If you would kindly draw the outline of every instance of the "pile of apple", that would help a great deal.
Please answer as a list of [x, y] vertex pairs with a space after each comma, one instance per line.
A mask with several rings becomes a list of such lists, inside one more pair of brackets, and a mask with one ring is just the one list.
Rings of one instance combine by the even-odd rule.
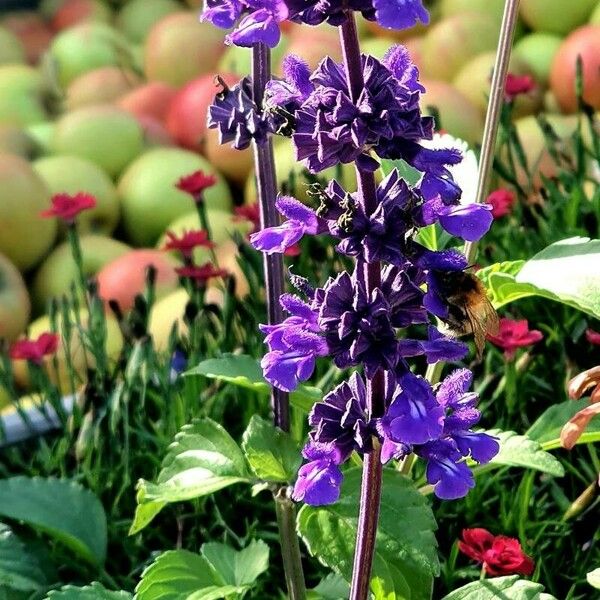
[[[151, 321], [157, 345], [165, 344], [172, 324], [181, 316], [187, 299], [172, 268], [177, 259], [161, 250], [166, 230], [178, 233], [200, 226], [190, 197], [174, 188], [179, 178], [199, 169], [217, 175], [217, 183], [205, 197], [219, 263], [237, 276], [240, 295], [247, 289], [237, 262], [231, 232], [247, 233], [251, 225], [233, 217], [233, 203], [255, 201], [251, 154], [219, 145], [215, 132], [206, 128], [206, 110], [215, 93], [214, 75], [218, 72], [228, 84], [249, 72], [249, 50], [224, 46], [224, 33], [197, 19], [200, 0], [42, 0], [38, 12], [24, 11], [0, 15], [0, 338], [12, 341], [28, 330], [33, 337], [50, 327], [45, 311], [50, 299], [68, 293], [76, 272], [62, 228], [53, 220], [39, 218], [54, 193], [87, 191], [97, 198], [97, 207], [79, 218], [85, 273], [98, 277], [101, 297], [118, 300], [125, 311], [144, 286], [144, 271], [150, 263], [158, 269], [158, 301]], [[488, 91], [504, 0], [441, 0], [432, 7], [433, 26], [417, 27], [398, 36], [371, 23], [359, 22], [366, 52], [382, 57], [395, 39], [407, 44], [419, 66], [426, 88], [425, 104], [437, 109], [444, 129], [472, 144], [480, 141]], [[552, 123], [565, 136], [573, 127], [571, 114], [575, 109], [575, 57], [583, 56], [587, 102], [600, 109], [600, 0], [522, 0], [520, 25], [510, 71], [516, 74], [532, 74], [538, 83], [535, 91], [517, 100], [517, 128], [529, 153], [543, 153], [543, 139], [531, 116], [541, 109], [553, 114]], [[336, 29], [326, 26], [309, 29], [287, 24], [281, 45], [275, 51], [273, 60], [276, 73], [285, 54], [298, 54], [314, 67], [325, 54], [341, 59]], [[293, 173], [294, 191], [302, 198], [307, 182], [287, 140], [280, 140], [275, 147], [278, 176], [283, 182]], [[108, 338], [112, 353], [120, 348], [117, 326]], [[347, 185], [352, 185], [352, 170], [344, 170]]]

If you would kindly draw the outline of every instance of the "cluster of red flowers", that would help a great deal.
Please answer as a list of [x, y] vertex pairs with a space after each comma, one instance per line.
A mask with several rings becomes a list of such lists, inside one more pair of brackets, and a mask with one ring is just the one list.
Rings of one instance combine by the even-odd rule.
[[517, 96], [529, 93], [536, 89], [537, 85], [535, 79], [530, 75], [518, 75], [510, 73], [507, 76], [505, 84], [505, 94], [508, 101], [514, 100]]
[[516, 197], [513, 192], [505, 188], [499, 188], [488, 195], [486, 202], [492, 206], [492, 216], [496, 219], [503, 217], [511, 213], [512, 208], [516, 201]]
[[10, 357], [14, 360], [25, 360], [40, 365], [43, 363], [43, 359], [56, 353], [60, 339], [58, 335], [50, 332], [44, 332], [36, 339], [22, 339], [14, 342], [10, 348], [9, 353]]
[[203, 201], [203, 195], [205, 190], [213, 186], [217, 183], [217, 179], [215, 175], [204, 173], [201, 169], [191, 174], [181, 178], [176, 185], [177, 188], [182, 191], [191, 195], [195, 202], [199, 202]]
[[537, 330], [530, 330], [527, 320], [513, 320], [506, 318], [500, 318], [499, 329], [497, 335], [488, 335], [487, 338], [491, 343], [504, 350], [504, 355], [507, 360], [511, 360], [514, 356], [518, 348], [529, 346], [535, 344], [543, 339], [543, 334]]
[[75, 219], [81, 212], [94, 208], [96, 205], [96, 200], [94, 196], [81, 192], [74, 195], [63, 193], [54, 195], [51, 200], [52, 207], [40, 213], [43, 218], [51, 218], [55, 217], [59, 218], [64, 222], [69, 225], [74, 223]]

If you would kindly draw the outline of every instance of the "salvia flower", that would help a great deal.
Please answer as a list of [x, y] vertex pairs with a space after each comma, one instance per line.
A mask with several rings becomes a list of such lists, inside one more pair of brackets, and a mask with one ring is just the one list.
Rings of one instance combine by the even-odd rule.
[[163, 249], [166, 250], [174, 250], [179, 251], [185, 260], [191, 260], [194, 249], [199, 247], [210, 248], [214, 247], [214, 243], [209, 239], [208, 234], [205, 230], [195, 230], [191, 231], [184, 231], [180, 237], [170, 231], [166, 231], [167, 239]]
[[312, 505], [332, 504], [338, 500], [343, 476], [339, 466], [342, 461], [339, 449], [333, 444], [312, 444], [305, 445], [302, 454], [309, 462], [303, 465], [299, 470], [292, 496], [294, 500], [305, 502]]
[[516, 574], [528, 576], [532, 574], [535, 568], [535, 563], [529, 556], [524, 553], [520, 543], [517, 539], [501, 535], [495, 536], [485, 529], [481, 528], [463, 529], [462, 538], [458, 543], [459, 550], [483, 566], [485, 573], [491, 576], [515, 575]]
[[537, 86], [534, 78], [530, 75], [519, 75], [508, 73], [505, 84], [505, 93], [507, 100], [512, 101], [518, 96], [532, 92]]
[[516, 195], [511, 191], [504, 188], [500, 188], [495, 190], [489, 194], [486, 201], [492, 208], [492, 215], [494, 219], [497, 219], [505, 216], [511, 213], [512, 208], [516, 201]]
[[226, 269], [216, 268], [212, 263], [208, 262], [202, 265], [185, 265], [181, 267], [177, 267], [175, 270], [180, 277], [194, 281], [199, 286], [204, 286], [209, 279], [220, 277], [221, 278], [227, 277], [229, 273]]
[[96, 207], [96, 200], [94, 196], [86, 193], [78, 193], [74, 195], [64, 193], [54, 194], [51, 200], [52, 207], [40, 213], [42, 217], [48, 218], [55, 217], [60, 218], [65, 224], [74, 224], [76, 217], [82, 212]]
[[54, 355], [58, 349], [60, 339], [58, 335], [50, 332], [44, 332], [36, 339], [24, 339], [14, 342], [10, 348], [9, 353], [10, 357], [14, 360], [26, 360], [41, 366], [44, 357]]
[[507, 360], [511, 360], [514, 356], [518, 348], [530, 346], [537, 343], [543, 339], [543, 334], [537, 330], [530, 330], [527, 320], [513, 320], [506, 318], [501, 318], [499, 322], [499, 330], [497, 335], [488, 335], [487, 338], [490, 342], [504, 351], [504, 355]]
[[217, 179], [215, 175], [206, 173], [202, 170], [198, 170], [188, 175], [181, 177], [175, 186], [180, 190], [190, 195], [194, 200], [197, 203], [202, 201], [204, 192], [209, 188], [213, 186], [217, 183]]

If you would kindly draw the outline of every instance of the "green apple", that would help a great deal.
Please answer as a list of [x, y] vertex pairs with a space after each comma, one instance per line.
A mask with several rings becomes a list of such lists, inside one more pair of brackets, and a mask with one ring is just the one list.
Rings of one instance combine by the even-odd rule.
[[140, 77], [132, 71], [121, 67], [113, 66], [106, 66], [84, 73], [71, 82], [66, 91], [66, 99], [65, 104], [68, 111], [87, 106], [112, 103], [141, 83]]
[[118, 32], [106, 24], [94, 22], [86, 22], [63, 31], [54, 39], [49, 51], [55, 66], [59, 82], [64, 88], [80, 75], [87, 72], [103, 66], [114, 65], [128, 66], [131, 62], [131, 55], [127, 40]]
[[181, 10], [181, 5], [174, 0], [131, 0], [119, 10], [115, 23], [119, 30], [135, 43], [143, 43], [152, 27], [165, 16]]
[[50, 22], [53, 30], [59, 32], [85, 22], [96, 22], [109, 23], [113, 18], [112, 12], [107, 3], [102, 0], [64, 0], [56, 9], [52, 15]]
[[[73, 283], [77, 283], [77, 268], [71, 252], [70, 243], [64, 242], [52, 251], [40, 266], [35, 274], [32, 285], [32, 296], [35, 309], [39, 313], [46, 307], [49, 300], [69, 294]], [[83, 270], [86, 277], [94, 276], [106, 265], [130, 251], [130, 247], [123, 243], [104, 236], [96, 235], [85, 235], [80, 238], [82, 252]]]
[[25, 63], [25, 51], [21, 42], [15, 34], [0, 25], [0, 64], [6, 64]]
[[472, 11], [490, 14], [500, 23], [504, 9], [505, 0], [441, 0], [440, 11], [440, 16], [443, 18], [456, 15], [462, 13]]
[[42, 79], [39, 73], [34, 68], [24, 65], [12, 64], [0, 66], [0, 124], [17, 125], [26, 125], [46, 120], [47, 116], [42, 101]]
[[224, 31], [207, 22], [200, 22], [196, 14], [192, 12], [179, 12], [166, 16], [154, 25], [147, 38], [144, 48], [144, 72], [150, 81], [161, 81], [178, 87], [206, 73], [214, 73], [218, 62], [225, 50]]
[[429, 78], [447, 81], [451, 81], [465, 64], [473, 57], [484, 52], [495, 50], [498, 42], [499, 30], [499, 24], [491, 14], [468, 12], [446, 18], [430, 28], [425, 37], [422, 50], [423, 54], [422, 75]]
[[193, 210], [193, 201], [190, 196], [175, 187], [180, 178], [198, 170], [217, 175], [217, 184], [205, 191], [205, 201], [208, 208], [231, 209], [232, 199], [230, 191], [224, 180], [204, 158], [192, 152], [175, 148], [155, 148], [146, 152], [133, 162], [124, 173], [119, 181], [118, 188], [121, 203], [123, 226], [127, 239], [139, 247], [153, 245], [173, 220]]
[[48, 208], [50, 204], [50, 193], [44, 182], [26, 161], [15, 155], [5, 154], [0, 156], [0, 252], [4, 253], [22, 272], [34, 267], [48, 251], [56, 237], [57, 225], [55, 219], [45, 219], [40, 217], [40, 212]]
[[112, 106], [104, 105], [80, 108], [65, 115], [58, 121], [53, 140], [53, 145], [55, 153], [76, 155], [90, 160], [102, 168], [111, 176], [117, 177], [131, 161], [142, 152], [144, 142], [142, 128], [136, 119], [125, 111]]
[[89, 193], [96, 198], [96, 208], [85, 211], [78, 216], [76, 223], [80, 233], [95, 233], [109, 235], [113, 232], [118, 222], [120, 206], [115, 185], [107, 174], [93, 162], [79, 157], [66, 155], [59, 155], [40, 158], [32, 164], [33, 168], [45, 182], [52, 195], [60, 193], [75, 194], [79, 192]]
[[563, 35], [567, 34], [587, 21], [597, 4], [597, 0], [556, 0], [521, 0], [520, 13], [522, 18], [529, 27], [535, 31], [541, 31]]
[[26, 126], [25, 130], [27, 134], [32, 140], [39, 155], [44, 155], [52, 152], [54, 134], [56, 127], [56, 121], [44, 121]]
[[204, 139], [203, 152], [206, 157], [233, 185], [242, 188], [253, 169], [254, 163], [252, 148], [249, 147], [241, 151], [234, 148], [229, 144], [221, 144], [219, 138], [219, 132], [215, 129], [206, 129]]
[[22, 157], [27, 158], [33, 155], [36, 149], [36, 143], [28, 133], [20, 127], [8, 125], [0, 125], [0, 154], [8, 153], [17, 155]]
[[600, 1], [597, 6], [594, 10], [590, 16], [589, 20], [589, 24], [598, 25], [600, 25]]
[[6, 256], [0, 254], [0, 340], [12, 341], [25, 331], [29, 320], [31, 307], [29, 295], [24, 281], [19, 271]]
[[530, 33], [517, 42], [513, 50], [513, 55], [520, 59], [525, 66], [532, 72], [538, 82], [544, 85], [548, 84], [553, 60], [562, 42], [562, 38], [553, 34], [545, 33]]

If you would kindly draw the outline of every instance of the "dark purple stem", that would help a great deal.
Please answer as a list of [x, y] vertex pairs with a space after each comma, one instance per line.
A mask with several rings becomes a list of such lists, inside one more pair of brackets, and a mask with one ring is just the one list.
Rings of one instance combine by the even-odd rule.
[[[296, 514], [295, 507], [289, 496], [288, 486], [279, 486], [274, 495], [282, 557], [289, 600], [306, 600], [306, 591], [298, 537], [295, 530]], [[269, 137], [264, 143], [253, 143], [255, 171], [260, 212], [261, 228], [271, 227], [279, 225], [279, 215], [275, 205], [277, 193], [277, 183], [272, 142]], [[277, 324], [283, 320], [283, 313], [279, 300], [284, 291], [284, 272], [283, 255], [275, 253], [271, 255], [263, 254], [263, 266], [265, 283], [268, 319], [268, 324]], [[271, 62], [270, 49], [260, 42], [252, 47], [252, 67], [253, 99], [260, 110], [266, 85], [271, 76]], [[272, 386], [271, 397], [274, 425], [289, 433], [290, 425], [289, 394]]]
[[[379, 446], [376, 441], [374, 450], [364, 456], [361, 490], [361, 494], [356, 545], [354, 559], [350, 600], [366, 600], [368, 596], [375, 547], [381, 497], [382, 471]], [[353, 101], [357, 101], [364, 87], [361, 54], [353, 12], [348, 12], [346, 22], [340, 27], [340, 36], [347, 78]], [[376, 184], [373, 172], [363, 171], [357, 167], [358, 197], [367, 215], [373, 214], [377, 207]], [[380, 369], [372, 379], [367, 379], [367, 409], [372, 417], [381, 417], [384, 413], [384, 373]], [[369, 264], [363, 262], [357, 265], [357, 275], [362, 278], [369, 295], [381, 282], [381, 267], [378, 262]]]

